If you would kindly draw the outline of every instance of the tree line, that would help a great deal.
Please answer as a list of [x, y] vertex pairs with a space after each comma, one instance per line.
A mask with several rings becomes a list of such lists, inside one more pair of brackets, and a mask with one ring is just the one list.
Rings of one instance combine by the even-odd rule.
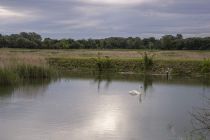
[[183, 38], [182, 34], [178, 34], [175, 36], [171, 35], [167, 35], [163, 36], [159, 39], [157, 39], [153, 37], [146, 38], [134, 37], [122, 38], [124, 37], [113, 37], [102, 39], [82, 39], [78, 40], [72, 39], [57, 39], [45, 38], [43, 39], [39, 34], [32, 32], [27, 33], [25, 32], [18, 33], [20, 34], [2, 35], [0, 33], [0, 48], [19, 48], [42, 49], [144, 49], [171, 50], [210, 50], [210, 37], [206, 37], [200, 38], [202, 37]]

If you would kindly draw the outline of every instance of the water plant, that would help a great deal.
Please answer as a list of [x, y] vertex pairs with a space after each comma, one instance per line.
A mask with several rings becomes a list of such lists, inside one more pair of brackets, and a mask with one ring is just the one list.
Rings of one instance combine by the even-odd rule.
[[201, 64], [201, 72], [204, 73], [210, 73], [210, 59], [204, 59]]
[[144, 69], [145, 73], [149, 68], [151, 65], [152, 67], [153, 62], [152, 57], [149, 57], [145, 51], [143, 58]]
[[51, 69], [45, 66], [40, 66], [32, 65], [20, 64], [22, 65], [17, 65], [15, 69], [15, 70], [19, 77], [33, 79], [42, 79], [49, 78], [51, 77], [53, 72], [51, 71], [53, 70], [49, 70]]
[[10, 70], [6, 68], [1, 68], [0, 71], [0, 85], [11, 85], [16, 83], [19, 78], [20, 77], [16, 74], [15, 73], [15, 72]]
[[0, 68], [0, 85], [11, 85], [16, 84], [22, 81], [27, 80], [45, 79], [49, 79], [58, 74], [53, 70], [46, 66], [39, 66], [27, 64], [17, 64], [17, 65], [4, 68]]

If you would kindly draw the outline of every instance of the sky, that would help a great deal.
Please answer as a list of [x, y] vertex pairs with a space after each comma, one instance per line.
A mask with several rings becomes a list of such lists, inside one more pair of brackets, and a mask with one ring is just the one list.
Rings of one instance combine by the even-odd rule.
[[36, 32], [40, 34], [44, 37], [59, 38], [73, 38], [77, 39], [88, 38], [102, 38], [114, 36], [123, 37], [148, 37], [153, 36], [158, 38], [163, 35], [170, 34], [174, 35], [181, 32], [185, 37], [200, 36], [198, 37], [210, 36], [210, 0], [0, 0], [0, 34], [9, 34], [23, 32]]

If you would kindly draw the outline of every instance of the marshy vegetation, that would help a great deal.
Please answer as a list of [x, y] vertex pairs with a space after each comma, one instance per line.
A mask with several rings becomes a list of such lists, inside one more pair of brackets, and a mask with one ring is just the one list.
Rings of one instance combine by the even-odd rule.
[[210, 73], [210, 59], [204, 59], [201, 66], [201, 72], [204, 73]]
[[33, 55], [28, 55], [23, 53], [22, 55], [17, 54], [13, 55], [5, 53], [0, 55], [0, 85], [14, 85], [25, 81], [45, 79], [49, 79], [57, 75], [56, 71], [49, 66], [43, 57], [41, 57]]
[[59, 69], [61, 70], [74, 71], [80, 71], [84, 72], [88, 71], [97, 72], [95, 71], [108, 72], [120, 72], [127, 73], [156, 74], [167, 74], [167, 71], [169, 74], [178, 75], [197, 75], [208, 74], [209, 72], [210, 66], [207, 60], [175, 60], [171, 59], [167, 60], [154, 59], [154, 56], [150, 54], [146, 53], [142, 57], [138, 58], [112, 58], [108, 57], [86, 58], [49, 58], [48, 60], [50, 65], [54, 66]]
[[48, 67], [42, 66], [44, 67], [34, 65], [24, 64], [18, 64], [20, 65], [12, 66], [13, 67], [0, 68], [0, 85], [11, 85], [16, 84], [24, 80], [26, 80], [49, 79], [55, 76], [55, 72]]
[[153, 62], [152, 57], [149, 57], [147, 53], [145, 51], [143, 58], [144, 66], [144, 70], [145, 72], [152, 66]]
[[27, 79], [45, 79], [53, 77], [57, 75], [60, 70], [64, 71], [79, 72], [103, 72], [122, 73], [162, 74], [166, 74], [167, 71], [170, 70], [170, 74], [183, 75], [210, 74], [210, 70], [210, 53], [207, 51], [151, 51], [142, 50], [144, 51], [134, 50], [106, 50], [102, 51], [96, 50], [46, 50], [14, 49], [0, 49], [0, 84], [14, 84]]

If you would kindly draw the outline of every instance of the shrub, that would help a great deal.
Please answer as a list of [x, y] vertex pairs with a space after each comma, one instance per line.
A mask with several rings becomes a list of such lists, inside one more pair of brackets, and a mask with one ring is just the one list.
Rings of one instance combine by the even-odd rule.
[[204, 59], [202, 62], [201, 68], [201, 72], [204, 73], [210, 73], [210, 60], [208, 59]]
[[146, 52], [145, 53], [143, 59], [144, 65], [144, 69], [145, 71], [149, 69], [150, 66], [152, 66], [153, 62], [152, 58], [150, 56], [149, 58]]

